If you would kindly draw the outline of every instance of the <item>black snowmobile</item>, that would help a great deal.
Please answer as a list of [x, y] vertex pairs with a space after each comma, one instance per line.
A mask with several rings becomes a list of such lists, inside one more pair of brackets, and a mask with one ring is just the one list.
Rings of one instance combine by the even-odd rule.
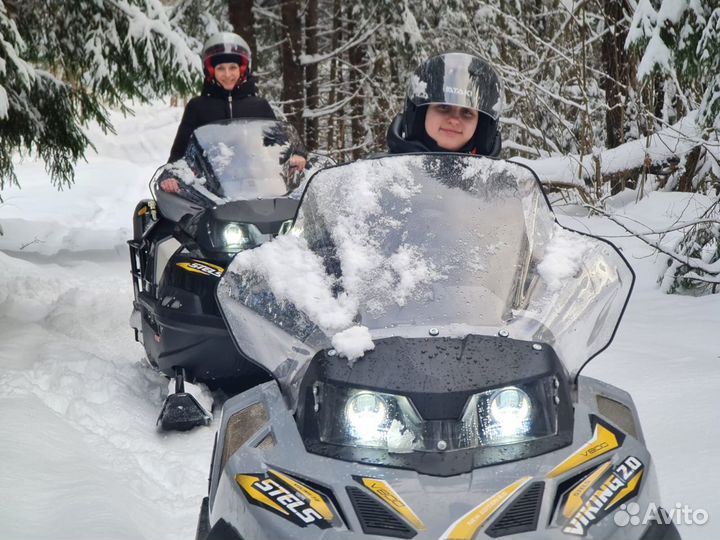
[[[131, 323], [137, 341], [143, 344], [151, 365], [171, 378], [169, 393], [158, 420], [163, 429], [188, 429], [211, 422], [212, 399], [192, 382], [204, 382], [212, 389], [221, 388], [232, 393], [267, 379], [265, 372], [246, 359], [233, 344], [215, 299], [215, 289], [227, 266], [237, 253], [257, 246], [288, 231], [297, 210], [299, 191], [306, 172], [293, 170], [288, 162], [291, 156], [304, 153], [302, 142], [293, 127], [279, 121], [241, 119], [201, 126], [193, 134], [184, 158], [159, 170], [150, 182], [153, 199], [143, 200], [137, 205], [133, 219], [133, 239], [129, 242], [134, 295]], [[167, 193], [157, 187], [160, 180], [173, 176], [182, 182], [179, 193]]]

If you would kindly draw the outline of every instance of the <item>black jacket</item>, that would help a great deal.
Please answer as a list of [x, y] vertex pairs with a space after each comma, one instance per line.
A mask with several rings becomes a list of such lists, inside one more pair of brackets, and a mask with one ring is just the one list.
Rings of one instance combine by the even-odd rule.
[[254, 81], [251, 76], [247, 82], [232, 91], [227, 91], [214, 82], [205, 82], [201, 95], [193, 98], [187, 104], [174, 141], [168, 161], [172, 162], [182, 158], [187, 148], [191, 134], [198, 127], [217, 121], [233, 118], [259, 118], [276, 119], [275, 114], [267, 101], [255, 95], [256, 91]]

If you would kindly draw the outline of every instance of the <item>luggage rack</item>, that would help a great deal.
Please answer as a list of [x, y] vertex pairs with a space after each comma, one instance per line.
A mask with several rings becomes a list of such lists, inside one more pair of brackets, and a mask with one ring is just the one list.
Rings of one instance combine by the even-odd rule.
[[[141, 308], [140, 295], [143, 294], [153, 295], [152, 284], [146, 278], [147, 254], [143, 248], [145, 242], [144, 238], [148, 232], [157, 221], [157, 213], [155, 200], [147, 199], [139, 202], [133, 215], [133, 239], [128, 240], [134, 298], [133, 304], [134, 310], [139, 312]], [[136, 341], [140, 341], [138, 328], [134, 328]]]

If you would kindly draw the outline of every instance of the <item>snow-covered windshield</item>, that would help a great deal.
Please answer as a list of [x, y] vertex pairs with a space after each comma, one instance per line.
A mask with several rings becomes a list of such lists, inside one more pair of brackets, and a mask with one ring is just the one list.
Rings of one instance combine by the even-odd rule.
[[319, 349], [334, 347], [339, 354], [355, 361], [374, 346], [373, 339], [392, 336], [427, 337], [431, 329], [441, 336], [500, 335], [552, 344], [572, 373], [610, 342], [634, 280], [630, 269], [611, 244], [566, 230], [557, 225], [533, 173], [522, 165], [479, 157], [450, 154], [387, 156], [328, 169], [315, 174], [306, 189], [292, 233], [273, 242], [238, 255], [220, 283], [217, 298], [240, 348], [288, 384]]
[[176, 168], [188, 170], [175, 171], [184, 182], [205, 197], [217, 204], [233, 200], [245, 200], [259, 198], [271, 198], [283, 196], [297, 188], [302, 180], [302, 175], [292, 171], [287, 160], [294, 154], [304, 154], [302, 143], [293, 127], [280, 121], [257, 119], [237, 119], [202, 126], [194, 131], [183, 163], [178, 163]]

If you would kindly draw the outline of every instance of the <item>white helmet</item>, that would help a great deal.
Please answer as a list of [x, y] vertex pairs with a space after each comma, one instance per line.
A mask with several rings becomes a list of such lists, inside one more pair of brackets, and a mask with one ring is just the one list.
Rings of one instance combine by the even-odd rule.
[[252, 68], [252, 54], [249, 46], [245, 40], [237, 34], [229, 32], [221, 32], [212, 36], [205, 42], [202, 53], [204, 70], [207, 77], [213, 79], [215, 78], [214, 67], [223, 63], [235, 63], [240, 66], [241, 76], [238, 84], [244, 83]]

